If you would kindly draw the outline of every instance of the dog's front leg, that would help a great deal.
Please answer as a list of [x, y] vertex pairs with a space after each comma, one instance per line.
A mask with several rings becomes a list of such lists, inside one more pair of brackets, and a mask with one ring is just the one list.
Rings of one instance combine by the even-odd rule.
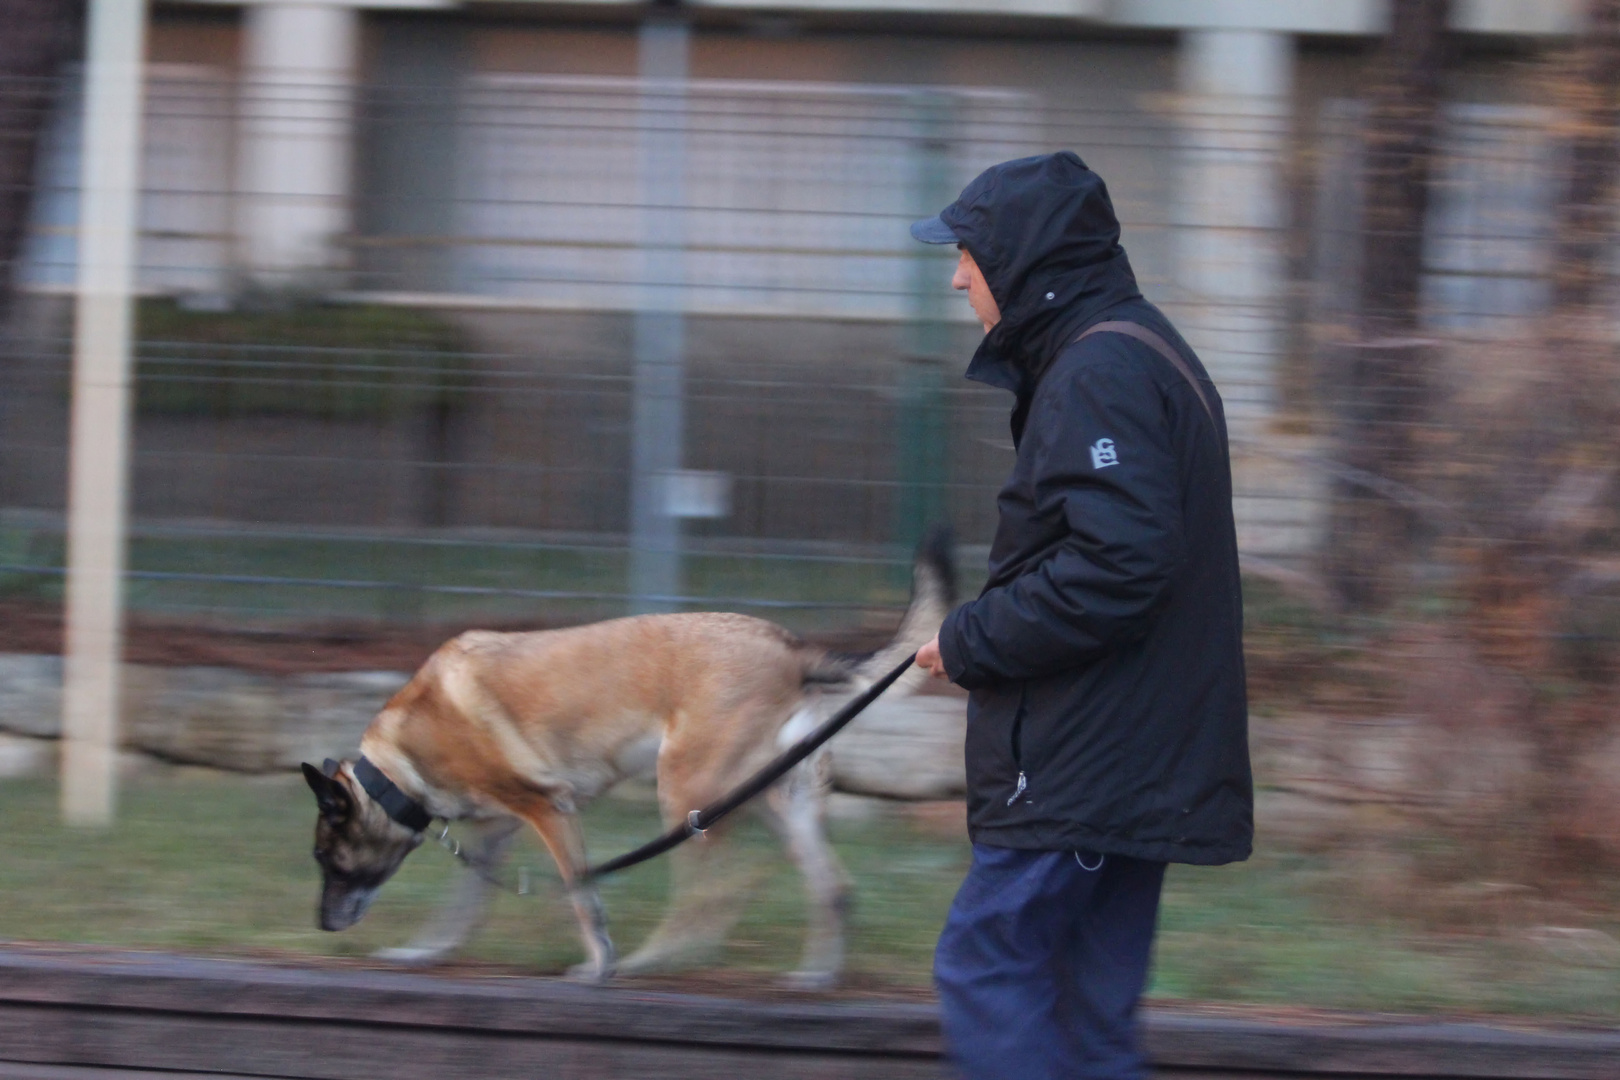
[[614, 973], [617, 958], [615, 949], [608, 932], [605, 911], [595, 884], [580, 882], [581, 875], [588, 866], [582, 828], [571, 800], [564, 800], [561, 807], [548, 797], [536, 796], [520, 812], [539, 834], [554, 858], [578, 919], [588, 960], [568, 970], [571, 978], [601, 981]]
[[419, 965], [439, 962], [461, 947], [483, 921], [494, 886], [486, 877], [496, 875], [503, 863], [520, 822], [510, 817], [472, 824], [473, 836], [468, 845], [467, 859], [472, 864], [461, 873], [448, 899], [406, 946], [380, 949], [373, 955], [378, 959], [396, 963]]

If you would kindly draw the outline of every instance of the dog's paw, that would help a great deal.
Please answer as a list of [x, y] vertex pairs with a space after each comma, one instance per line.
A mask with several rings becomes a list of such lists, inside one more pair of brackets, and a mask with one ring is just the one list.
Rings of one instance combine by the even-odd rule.
[[611, 965], [603, 965], [593, 961], [585, 961], [567, 969], [566, 978], [572, 981], [587, 983], [602, 983], [612, 978], [615, 973], [615, 968]]
[[407, 966], [425, 966], [438, 963], [445, 959], [452, 950], [445, 948], [404, 946], [379, 949], [372, 954], [372, 958], [380, 961]]
[[779, 980], [782, 986], [788, 989], [803, 991], [826, 991], [836, 988], [838, 981], [837, 972], [817, 971], [801, 971], [789, 972]]

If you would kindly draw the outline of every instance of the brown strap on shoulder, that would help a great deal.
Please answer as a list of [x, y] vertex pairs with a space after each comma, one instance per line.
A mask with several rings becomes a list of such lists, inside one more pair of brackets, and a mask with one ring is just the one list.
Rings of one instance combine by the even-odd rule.
[[1108, 332], [1121, 334], [1135, 339], [1151, 347], [1171, 363], [1193, 388], [1205, 412], [1214, 424], [1215, 419], [1206, 395], [1198, 380], [1184, 359], [1164, 338], [1153, 331], [1137, 323], [1126, 321], [1107, 321], [1091, 326], [1075, 339], [1076, 343], [1094, 334]]

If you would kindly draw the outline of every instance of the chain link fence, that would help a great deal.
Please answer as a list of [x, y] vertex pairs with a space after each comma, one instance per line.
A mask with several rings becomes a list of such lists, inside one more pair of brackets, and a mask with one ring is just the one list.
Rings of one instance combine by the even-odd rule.
[[[910, 242], [905, 224], [940, 207], [985, 164], [1052, 146], [1073, 146], [1110, 181], [1143, 289], [1172, 315], [1209, 364], [1232, 413], [1240, 533], [1251, 570], [1311, 604], [1324, 594], [1315, 572], [1336, 491], [1441, 509], [1448, 498], [1402, 478], [1358, 474], [1334, 443], [1341, 372], [1353, 354], [1360, 227], [1357, 105], [1333, 101], [1307, 123], [1271, 103], [1156, 100], [1092, 111], [1016, 90], [691, 81], [677, 90], [625, 79], [487, 74], [427, 85], [256, 87], [199, 66], [157, 65], [150, 75], [142, 218], [132, 594], [137, 609], [226, 617], [583, 618], [628, 604], [638, 310], [679, 314], [683, 468], [717, 479], [720, 499], [684, 522], [682, 595], [691, 605], [784, 608], [787, 619], [901, 603], [907, 543], [925, 515], [953, 520], [973, 566], [994, 528], [994, 494], [1011, 462], [1004, 397], [958, 379], [978, 332], [948, 287], [949, 257]], [[1426, 237], [1424, 334], [1446, 357], [1451, 388], [1491, 386], [1547, 305], [1552, 223], [1561, 168], [1548, 110], [1460, 105], [1447, 113]], [[64, 483], [67, 292], [73, 279], [77, 93], [70, 79], [46, 135], [11, 333], [0, 456], [7, 578], [13, 588], [54, 589]], [[244, 145], [258, 139], [288, 154], [343, 161], [353, 183], [341, 191], [267, 190]], [[296, 275], [276, 265], [298, 232], [333, 222], [319, 266]], [[1425, 439], [1463, 456], [1489, 455], [1438, 408], [1424, 417]], [[649, 175], [649, 130], [677, 157], [680, 176]]]

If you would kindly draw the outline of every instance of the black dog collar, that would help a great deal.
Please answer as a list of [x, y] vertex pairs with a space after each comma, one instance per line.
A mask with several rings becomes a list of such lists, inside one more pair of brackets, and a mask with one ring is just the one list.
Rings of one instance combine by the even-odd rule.
[[355, 775], [368, 795], [381, 806], [391, 819], [414, 832], [424, 832], [434, 818], [421, 803], [409, 797], [372, 763], [362, 755], [355, 763], [353, 769]]

